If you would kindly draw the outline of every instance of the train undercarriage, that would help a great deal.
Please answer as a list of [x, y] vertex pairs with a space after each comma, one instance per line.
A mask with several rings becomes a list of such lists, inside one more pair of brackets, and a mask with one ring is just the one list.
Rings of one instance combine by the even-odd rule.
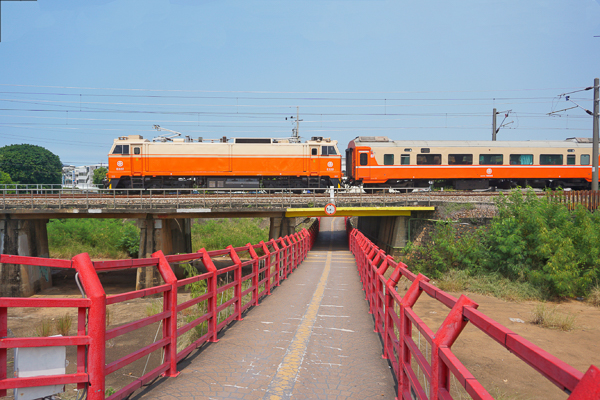
[[104, 183], [105, 188], [118, 189], [190, 189], [195, 188], [218, 189], [275, 189], [279, 188], [300, 189], [325, 189], [331, 186], [339, 187], [339, 179], [332, 179], [327, 176], [305, 176], [301, 177], [293, 176], [263, 177], [234, 177], [212, 176], [188, 176], [184, 177], [168, 176], [121, 176], [123, 177], [106, 180]]

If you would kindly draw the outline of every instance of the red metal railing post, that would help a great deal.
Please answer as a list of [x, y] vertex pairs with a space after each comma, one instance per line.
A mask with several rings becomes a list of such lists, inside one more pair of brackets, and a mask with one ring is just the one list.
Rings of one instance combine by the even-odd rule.
[[287, 238], [291, 245], [292, 251], [292, 256], [295, 270], [298, 266], [298, 244], [296, 240], [295, 239], [295, 234], [291, 234], [293, 235], [288, 235]]
[[283, 261], [284, 275], [284, 279], [288, 279], [287, 278], [289, 272], [288, 267], [289, 267], [288, 262], [288, 251], [289, 253], [288, 246], [285, 242], [283, 238], [279, 238], [281, 246], [282, 244], [283, 252]]
[[[404, 371], [404, 367], [411, 368], [411, 354], [406, 343], [406, 337], [412, 337], [412, 323], [406, 314], [405, 309], [413, 307], [421, 294], [420, 281], [428, 282], [429, 278], [421, 274], [419, 274], [408, 289], [401, 301], [400, 306], [400, 319], [399, 336], [400, 351], [397, 375], [398, 387], [398, 396], [401, 397], [404, 392], [409, 392], [409, 381], [408, 377]], [[394, 272], [386, 284], [389, 290], [397, 285], [402, 275], [400, 271], [405, 265], [399, 263]], [[392, 318], [390, 318], [388, 323], [394, 324]], [[393, 307], [389, 312], [394, 312]], [[393, 325], [390, 325], [391, 329], [393, 330]], [[391, 348], [389, 341], [388, 344]]]
[[[86, 330], [87, 308], [83, 307], [78, 307], [78, 315], [77, 336], [86, 336]], [[77, 346], [77, 373], [86, 373], [86, 346]], [[77, 389], [82, 390], [86, 388], [86, 383], [77, 383]]]
[[91, 301], [88, 320], [88, 336], [90, 336], [90, 344], [88, 350], [88, 357], [87, 368], [89, 381], [88, 394], [88, 400], [103, 400], [105, 397], [105, 343], [106, 321], [106, 295], [88, 253], [82, 253], [72, 258], [74, 267], [79, 274], [84, 289], [87, 296]]
[[[374, 295], [376, 313], [375, 314], [375, 332], [381, 333], [381, 328], [382, 324], [380, 310], [385, 311], [385, 302], [382, 298], [387, 292], [383, 283], [383, 275], [386, 271], [388, 267], [388, 263], [391, 257], [388, 256], [384, 258], [381, 264], [377, 270], [375, 276], [375, 297]], [[378, 255], [378, 257], [385, 256], [382, 250]]]
[[275, 251], [276, 272], [277, 277], [276, 280], [276, 286], [280, 286], [281, 276], [281, 252], [277, 243], [275, 239], [272, 239], [270, 242], [272, 245]]
[[217, 333], [218, 318], [217, 305], [217, 270], [213, 262], [205, 248], [198, 251], [202, 256], [202, 261], [207, 270], [211, 275], [208, 279], [208, 290], [210, 291], [211, 295], [207, 302], [208, 307], [208, 311], [211, 315], [208, 325], [209, 333], [211, 333], [211, 337], [210, 342], [218, 342]]
[[568, 400], [595, 400], [600, 399], [600, 369], [593, 365], [586, 372], [569, 397]]
[[290, 272], [294, 271], [296, 267], [295, 258], [294, 253], [295, 255], [295, 249], [293, 243], [290, 238], [288, 234], [283, 238], [285, 242], [286, 241], [287, 241], [288, 247], [288, 252], [290, 267]]
[[163, 323], [163, 339], [170, 338], [169, 344], [165, 346], [164, 351], [165, 360], [169, 360], [169, 369], [165, 371], [164, 376], [169, 377], [175, 377], [179, 375], [177, 368], [177, 279], [163, 252], [160, 250], [152, 254], [152, 258], [158, 258], [158, 270], [165, 282], [171, 286], [170, 290], [163, 293], [163, 311], [170, 311], [170, 317], [166, 318]]
[[305, 260], [308, 254], [309, 249], [310, 235], [310, 234], [306, 228], [305, 227], [302, 231], [303, 237], [303, 245], [304, 243], [303, 250], [303, 260]]
[[440, 397], [440, 390], [450, 391], [450, 371], [439, 355], [439, 351], [441, 347], [445, 347], [450, 348], [454, 342], [458, 337], [468, 322], [463, 316], [463, 310], [465, 306], [470, 306], [476, 309], [479, 305], [464, 295], [461, 295], [456, 303], [438, 330], [433, 338], [431, 357], [431, 400], [438, 400]]
[[[0, 338], [4, 338], [8, 337], [8, 323], [7, 319], [8, 309], [7, 307], [0, 307]], [[0, 348], [0, 380], [3, 380], [7, 378], [7, 348]], [[7, 395], [7, 390], [3, 388], [0, 392], [0, 396], [3, 397]]]
[[259, 258], [252, 245], [248, 242], [247, 247], [250, 255], [253, 260], [252, 267], [253, 265], [253, 273], [252, 282], [253, 292], [252, 290], [253, 296], [253, 300], [254, 306], [259, 306]]
[[242, 263], [233, 246], [229, 245], [227, 248], [230, 252], [230, 257], [236, 266], [234, 273], [234, 279], [236, 283], [234, 290], [234, 295], [236, 299], [234, 307], [234, 312], [236, 315], [235, 319], [240, 321], [243, 320], [241, 313], [242, 307]]
[[265, 260], [266, 270], [266, 275], [267, 279], [266, 283], [267, 295], [271, 295], [271, 288], [272, 284], [271, 279], [271, 253], [268, 248], [264, 241], [261, 241], [260, 244], [262, 248], [262, 249], [266, 256]]

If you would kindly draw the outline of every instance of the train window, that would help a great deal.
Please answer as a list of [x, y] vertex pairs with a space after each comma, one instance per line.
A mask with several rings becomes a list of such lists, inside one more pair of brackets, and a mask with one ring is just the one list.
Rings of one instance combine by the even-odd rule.
[[384, 154], [384, 165], [394, 165], [394, 154]]
[[574, 155], [567, 155], [567, 165], [575, 165], [576, 161], [576, 156]]
[[449, 154], [448, 157], [448, 164], [451, 165], [472, 165], [473, 163], [473, 155], [471, 154]]
[[328, 146], [328, 154], [331, 155], [336, 155], [337, 153], [334, 146]]
[[410, 155], [408, 154], [405, 154], [401, 155], [401, 165], [410, 165]]
[[417, 155], [417, 165], [441, 165], [441, 155], [439, 154], [421, 154]]
[[323, 156], [328, 155], [328, 146], [322, 146], [322, 154]]
[[316, 148], [312, 148], [311, 151], [311, 155], [315, 156], [319, 154], [316, 153], [318, 153], [318, 149]]
[[361, 166], [368, 165], [368, 153], [360, 153], [360, 164]]
[[480, 154], [479, 159], [479, 165], [502, 165], [503, 163], [503, 155], [501, 154]]
[[574, 153], [575, 151], [575, 149], [568, 149], [567, 152], [570, 153]]
[[404, 152], [412, 152], [412, 149], [410, 148], [406, 148], [405, 147]]
[[590, 165], [590, 155], [588, 154], [582, 154], [580, 157], [580, 165]]
[[114, 150], [112, 154], [121, 154], [128, 155], [129, 153], [129, 145], [116, 145]]
[[421, 148], [421, 153], [430, 153], [430, 149], [428, 148]]
[[563, 165], [563, 155], [561, 154], [544, 154], [540, 155], [540, 165]]
[[137, 155], [141, 154], [141, 149], [138, 147], [136, 147], [132, 150], [134, 150], [134, 154]]
[[533, 165], [533, 155], [531, 154], [511, 154], [510, 157], [510, 165]]

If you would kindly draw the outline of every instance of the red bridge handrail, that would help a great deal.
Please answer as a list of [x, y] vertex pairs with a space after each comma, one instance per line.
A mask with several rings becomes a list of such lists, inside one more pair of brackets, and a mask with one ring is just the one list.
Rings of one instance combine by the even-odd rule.
[[[476, 399], [491, 399], [491, 396], [451, 351], [451, 346], [469, 322], [522, 360], [568, 394], [571, 400], [588, 400], [600, 398], [600, 369], [592, 365], [585, 375], [477, 310], [478, 305], [463, 294], [457, 299], [429, 283], [429, 279], [422, 274], [414, 275], [404, 263], [394, 261], [347, 221], [347, 229], [350, 251], [354, 254], [365, 293], [375, 320], [375, 329], [383, 337], [384, 355], [390, 362], [398, 381], [398, 398], [410, 400], [412, 391], [418, 399], [450, 399], [450, 373], [454, 375], [470, 396]], [[422, 291], [449, 308], [450, 312], [438, 330], [434, 333], [412, 310]], [[412, 325], [416, 328], [431, 346], [431, 358], [429, 362], [412, 339]], [[432, 390], [429, 398], [412, 369], [411, 357], [416, 361]], [[402, 275], [413, 283], [402, 298], [397, 292], [396, 286]], [[394, 270], [388, 280], [383, 276], [390, 267]]]
[[[252, 306], [258, 305], [261, 298], [270, 294], [273, 287], [278, 286], [298, 267], [314, 244], [319, 230], [319, 218], [309, 228], [285, 237], [235, 248], [231, 246], [221, 250], [209, 251], [202, 249], [196, 253], [166, 256], [159, 250], [150, 258], [92, 262], [87, 253], [80, 254], [69, 260], [0, 255], [0, 263], [65, 268], [73, 268], [78, 272], [86, 297], [81, 299], [11, 298], [0, 298], [0, 396], [6, 396], [8, 389], [61, 384], [76, 383], [78, 389], [88, 389], [87, 398], [91, 400], [105, 399], [105, 376], [157, 350], [163, 349], [165, 362], [107, 398], [111, 400], [123, 399], [161, 374], [169, 377], [178, 376], [177, 363], [194, 350], [207, 342], [216, 342], [218, 332], [232, 321], [242, 319], [242, 313]], [[77, 336], [30, 338], [8, 338], [8, 311], [9, 307], [67, 307], [78, 308]], [[77, 372], [73, 374], [33, 377], [7, 378], [7, 349], [19, 347], [41, 347], [45, 346], [77, 346]], [[133, 268], [156, 267], [165, 283], [158, 286], [110, 296], [106, 295], [96, 272]], [[106, 329], [106, 306], [142, 297], [161, 293], [163, 298], [163, 310], [155, 315], [143, 318], [112, 329]], [[156, 322], [163, 323], [163, 338], [105, 365], [106, 351], [106, 341]], [[201, 259], [208, 272], [178, 281], [169, 263], [185, 263]], [[177, 300], [178, 288], [199, 281], [207, 281], [207, 293], [178, 305]], [[177, 313], [194, 306], [204, 300], [208, 303], [207, 312], [181, 327], [177, 328]], [[203, 322], [208, 322], [208, 332], [177, 353], [177, 341], [180, 336]], [[234, 265], [218, 270], [211, 258], [228, 254]], [[234, 287], [234, 296], [222, 304], [217, 303], [218, 294]], [[232, 282], [219, 284], [219, 276], [233, 272], [234, 278]], [[219, 323], [219, 314], [231, 306], [235, 307], [233, 312]], [[244, 252], [249, 253], [250, 260], [242, 262], [238, 254]], [[242, 267], [250, 266], [253, 270], [249, 275], [242, 276]]]

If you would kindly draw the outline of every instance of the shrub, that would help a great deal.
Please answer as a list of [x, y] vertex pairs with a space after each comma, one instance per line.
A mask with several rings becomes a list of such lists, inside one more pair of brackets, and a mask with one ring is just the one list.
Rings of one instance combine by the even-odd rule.
[[592, 213], [579, 205], [572, 211], [549, 196], [539, 198], [533, 191], [524, 194], [518, 189], [507, 195], [500, 195], [497, 199], [498, 214], [487, 227], [479, 227], [475, 233], [459, 233], [455, 225], [448, 221], [437, 223], [431, 235], [431, 241], [421, 246], [408, 246], [405, 250], [405, 262], [416, 271], [438, 279], [451, 270], [466, 270], [471, 276], [497, 274], [519, 284], [529, 283], [525, 291], [531, 293], [531, 287], [545, 298], [586, 296], [590, 292], [594, 283], [600, 278], [600, 212]]
[[566, 315], [559, 312], [556, 307], [548, 308], [543, 304], [538, 304], [531, 313], [530, 322], [534, 324], [539, 325], [546, 328], [557, 329], [564, 331], [569, 331], [575, 328], [575, 315]]
[[87, 252], [93, 258], [125, 258], [128, 254], [128, 250], [121, 245], [122, 238], [128, 238], [127, 244], [132, 247], [137, 238], [136, 246], [139, 246], [139, 230], [133, 222], [119, 219], [56, 219], [50, 221], [47, 226], [50, 251], [52, 257], [63, 258], [70, 258], [77, 254]]
[[63, 336], [68, 336], [72, 325], [72, 318], [69, 314], [65, 314], [64, 316], [56, 318], [55, 325], [57, 332]]
[[43, 319], [38, 325], [35, 330], [37, 336], [42, 337], [46, 337], [51, 335], [52, 331], [52, 321], [49, 319]]

